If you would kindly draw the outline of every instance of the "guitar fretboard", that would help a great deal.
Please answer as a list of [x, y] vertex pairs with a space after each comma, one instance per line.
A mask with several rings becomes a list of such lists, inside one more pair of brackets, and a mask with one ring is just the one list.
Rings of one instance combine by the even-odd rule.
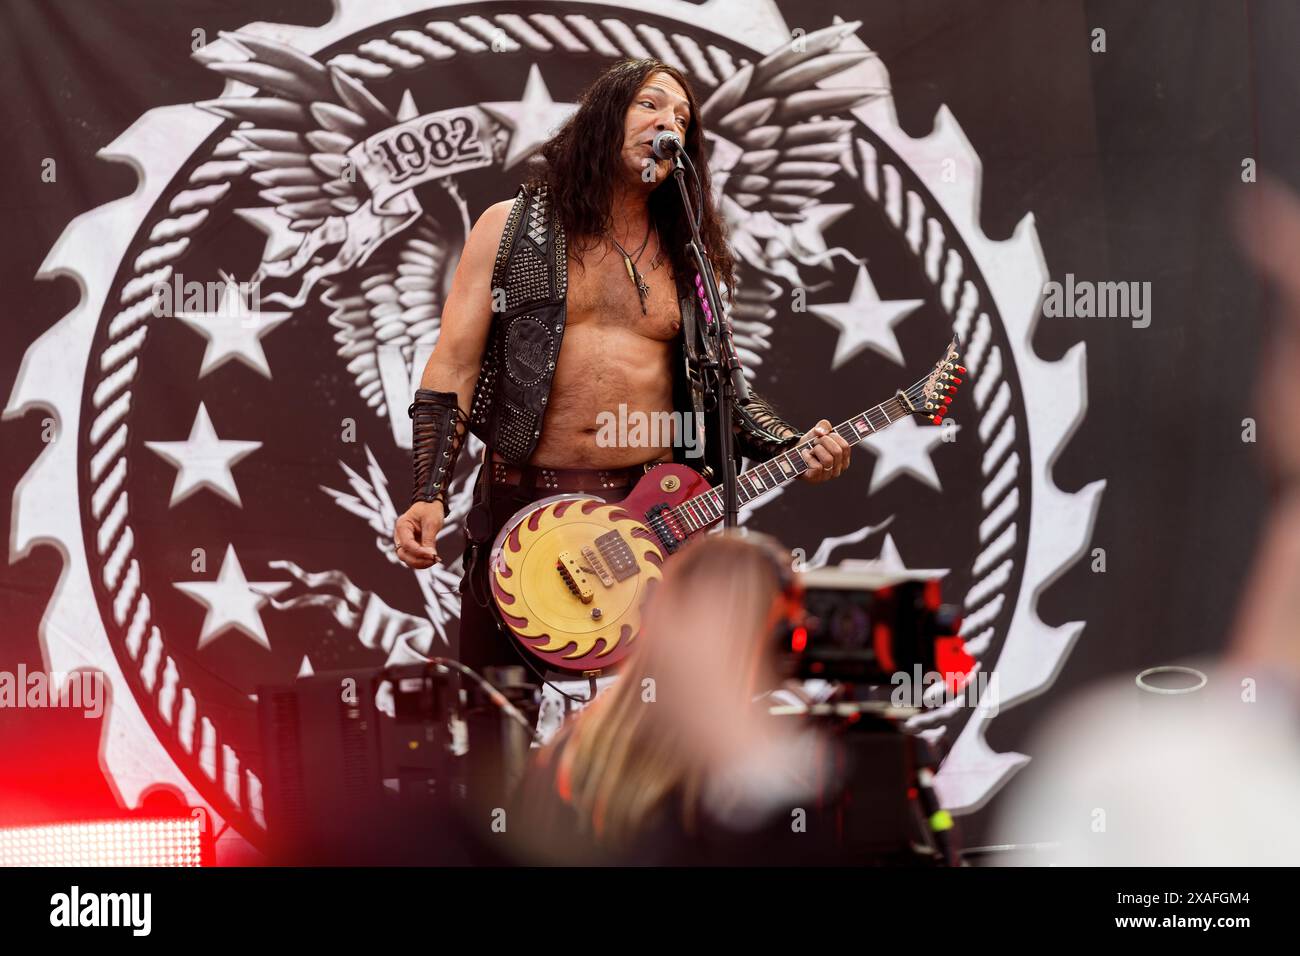
[[[799, 452], [812, 448], [816, 442], [807, 440], [767, 461], [737, 475], [738, 502], [744, 505], [800, 477], [810, 466]], [[834, 427], [833, 431], [853, 446], [864, 439], [913, 413], [896, 396]], [[682, 503], [670, 511], [690, 533], [700, 532], [724, 517], [723, 488], [717, 486]], [[913, 386], [907, 393], [912, 396], [918, 386]]]

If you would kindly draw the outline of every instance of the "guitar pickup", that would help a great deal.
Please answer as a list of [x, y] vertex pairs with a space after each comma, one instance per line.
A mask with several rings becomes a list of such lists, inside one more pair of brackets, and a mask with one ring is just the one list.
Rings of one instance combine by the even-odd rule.
[[589, 603], [593, 600], [594, 592], [590, 580], [585, 573], [582, 567], [570, 552], [566, 550], [561, 552], [557, 558], [556, 567], [569, 590], [585, 604]]
[[630, 547], [617, 529], [608, 532], [595, 539], [595, 544], [614, 579], [620, 581], [639, 573], [639, 566]]
[[611, 587], [616, 583], [613, 577], [609, 572], [604, 563], [590, 546], [583, 546], [581, 552], [590, 570], [595, 573], [606, 587]]

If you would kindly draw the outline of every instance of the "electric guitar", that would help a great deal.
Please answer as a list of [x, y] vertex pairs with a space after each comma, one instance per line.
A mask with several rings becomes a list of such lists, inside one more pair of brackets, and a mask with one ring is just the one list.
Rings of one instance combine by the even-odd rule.
[[[490, 575], [493, 596], [502, 620], [525, 651], [554, 669], [589, 674], [614, 666], [632, 651], [639, 631], [641, 604], [662, 576], [662, 564], [687, 541], [723, 519], [723, 488], [710, 486], [704, 477], [686, 465], [672, 463], [655, 466], [640, 479], [627, 497], [613, 505], [589, 494], [558, 494], [529, 504], [507, 521], [493, 544]], [[912, 414], [935, 426], [942, 422], [964, 374], [954, 340], [927, 376], [881, 403], [836, 426], [834, 431], [852, 445]], [[746, 504], [801, 476], [810, 467], [798, 452], [815, 444], [811, 440], [737, 475], [738, 503]]]

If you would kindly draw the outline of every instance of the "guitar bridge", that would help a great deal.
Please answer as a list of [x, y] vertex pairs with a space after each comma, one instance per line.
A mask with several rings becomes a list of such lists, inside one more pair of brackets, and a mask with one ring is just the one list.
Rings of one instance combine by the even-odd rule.
[[560, 553], [557, 559], [556, 568], [569, 589], [582, 603], [587, 604], [593, 600], [594, 592], [589, 580], [582, 568], [570, 552], [566, 550]]

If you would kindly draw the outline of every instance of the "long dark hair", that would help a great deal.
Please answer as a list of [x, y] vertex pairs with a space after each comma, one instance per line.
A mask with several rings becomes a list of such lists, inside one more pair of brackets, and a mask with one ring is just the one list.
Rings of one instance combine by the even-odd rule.
[[[569, 240], [581, 252], [595, 244], [612, 223], [611, 204], [625, 130], [626, 112], [635, 94], [652, 74], [662, 72], [672, 76], [687, 94], [691, 116], [685, 137], [685, 150], [698, 172], [703, 195], [700, 237], [720, 283], [726, 286], [729, 297], [735, 293], [735, 267], [728, 243], [726, 229], [713, 202], [711, 177], [705, 154], [705, 133], [696, 96], [685, 75], [673, 66], [655, 58], [621, 59], [599, 76], [581, 95], [577, 111], [539, 151], [544, 162], [532, 171], [531, 184], [547, 184]], [[683, 254], [691, 235], [675, 184], [664, 182], [649, 195], [648, 211], [677, 275], [690, 275], [692, 271]]]

